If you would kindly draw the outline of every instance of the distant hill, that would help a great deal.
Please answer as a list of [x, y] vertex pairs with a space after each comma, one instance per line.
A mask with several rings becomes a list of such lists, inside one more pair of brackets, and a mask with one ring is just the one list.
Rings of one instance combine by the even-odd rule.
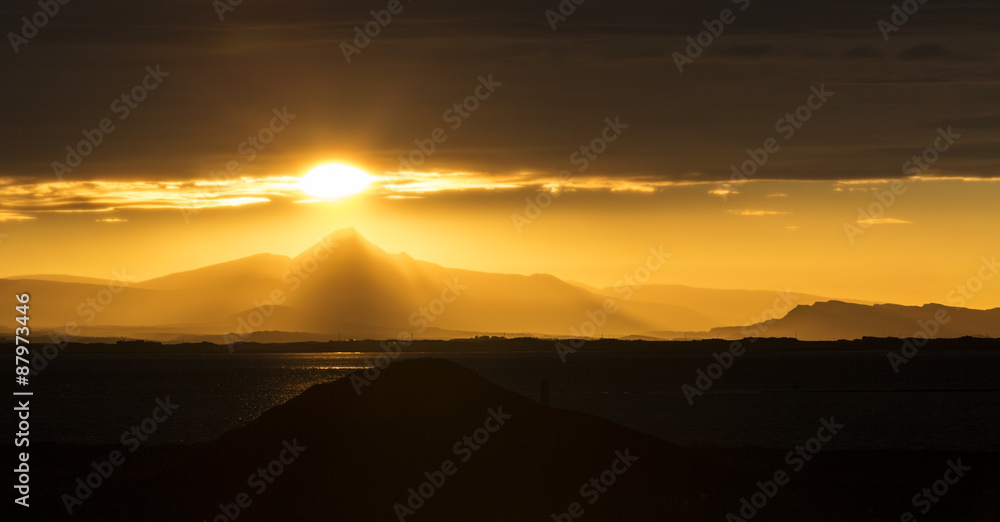
[[[789, 289], [781, 291], [714, 289], [693, 287], [681, 285], [665, 285], [649, 284], [635, 290], [634, 300], [684, 307], [702, 315], [715, 325], [742, 326], [761, 321], [761, 317], [769, 310], [781, 316], [795, 306], [812, 304], [831, 300], [831, 298], [808, 294], [798, 294]], [[599, 290], [600, 294], [614, 297], [618, 295], [614, 288], [608, 287]], [[699, 325], [691, 324], [686, 330], [691, 331], [699, 329]], [[874, 303], [846, 300], [846, 301], [872, 305]]]
[[[781, 318], [765, 335], [787, 336], [804, 335], [811, 339], [911, 334], [915, 320], [888, 305], [871, 315], [863, 305], [836, 301], [819, 306], [827, 298], [776, 291], [704, 289], [675, 285], [642, 285], [627, 299], [616, 288], [591, 289], [544, 274], [524, 275], [488, 273], [447, 267], [415, 259], [404, 253], [390, 254], [365, 239], [353, 229], [340, 229], [295, 257], [261, 254], [139, 282], [121, 282], [43, 275], [35, 279], [0, 279], [0, 293], [31, 292], [33, 297], [32, 320], [33, 328], [75, 333], [79, 337], [126, 337], [173, 341], [202, 339], [217, 342], [224, 339], [281, 341], [283, 332], [289, 341], [346, 338], [450, 338], [511, 333], [558, 337], [638, 337], [654, 339], [743, 336], [741, 326]], [[995, 335], [995, 331], [971, 319], [943, 327], [940, 335]]]
[[876, 337], [909, 337], [920, 336], [919, 331], [928, 337], [951, 338], [966, 336], [1000, 336], [1000, 308], [981, 310], [951, 307], [938, 304], [929, 304], [921, 306], [908, 306], [889, 304], [863, 305], [838, 301], [831, 301], [798, 306], [781, 318], [744, 327], [713, 328], [708, 337], [741, 338], [749, 336], [794, 337], [803, 340], [856, 339], [867, 336]]
[[[71, 321], [85, 330], [107, 335], [116, 329], [123, 336], [149, 335], [156, 331], [223, 335], [241, 330], [274, 330], [349, 337], [441, 336], [512, 332], [563, 336], [618, 336], [660, 328], [708, 327], [721, 324], [685, 307], [661, 303], [621, 302], [617, 313], [605, 314], [602, 310], [607, 299], [548, 275], [497, 274], [449, 268], [413, 259], [405, 254], [390, 254], [367, 241], [351, 228], [335, 232], [295, 258], [263, 254], [118, 287], [109, 295], [108, 283], [66, 283], [36, 280], [0, 280], [1, 291], [31, 291], [44, 306], [32, 317], [36, 325], [61, 329]], [[591, 329], [579, 329], [589, 318], [588, 313], [595, 317]], [[99, 294], [106, 298], [93, 304]]]
[[230, 288], [241, 285], [277, 284], [292, 262], [289, 257], [270, 254], [259, 254], [253, 256], [189, 271], [177, 273], [137, 283], [131, 286], [138, 288], [164, 290], [184, 290], [222, 288]]

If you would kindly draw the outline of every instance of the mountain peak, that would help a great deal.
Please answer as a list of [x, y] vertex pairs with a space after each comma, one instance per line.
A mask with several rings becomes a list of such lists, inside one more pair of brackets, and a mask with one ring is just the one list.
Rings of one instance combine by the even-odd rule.
[[338, 229], [326, 236], [317, 243], [300, 254], [296, 259], [306, 256], [314, 255], [318, 250], [329, 251], [333, 249], [338, 250], [342, 254], [358, 254], [385, 253], [385, 251], [369, 241], [360, 234], [357, 230], [352, 227]]
[[327, 236], [327, 239], [335, 240], [340, 239], [364, 239], [362, 235], [353, 227], [344, 227], [336, 230]]
[[363, 236], [353, 227], [339, 228], [325, 237], [323, 243], [331, 243], [338, 244], [342, 246], [361, 246], [379, 249], [378, 247], [369, 241]]

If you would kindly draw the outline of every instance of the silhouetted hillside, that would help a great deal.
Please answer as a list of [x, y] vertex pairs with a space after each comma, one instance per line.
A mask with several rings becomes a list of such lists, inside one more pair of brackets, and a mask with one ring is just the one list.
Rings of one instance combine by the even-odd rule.
[[965, 336], [1000, 336], [1000, 308], [981, 310], [953, 307], [937, 304], [929, 304], [922, 306], [907, 306], [888, 304], [864, 305], [833, 301], [795, 307], [783, 318], [742, 328], [715, 328], [709, 334], [727, 338], [741, 338], [747, 336], [792, 337], [804, 340], [845, 339], [858, 339], [866, 336], [875, 337], [906, 337], [953, 338]]
[[[364, 372], [312, 388], [247, 425], [209, 443], [192, 446], [148, 446], [130, 455], [70, 517], [59, 498], [77, 487], [76, 478], [93, 471], [92, 462], [106, 460], [110, 451], [121, 447], [69, 447], [45, 445], [33, 450], [33, 520], [169, 521], [211, 520], [227, 511], [229, 520], [476, 521], [551, 520], [577, 502], [591, 521], [723, 520], [740, 509], [741, 499], [758, 491], [757, 481], [772, 481], [775, 471], [787, 468], [783, 452], [748, 449], [682, 448], [592, 416], [543, 406], [491, 383], [455, 364], [437, 358], [395, 362], [355, 393]], [[966, 454], [826, 451], [817, 455], [761, 508], [760, 520], [844, 521], [849, 520], [896, 521], [915, 490], [944, 470], [946, 459], [962, 457], [975, 466], [961, 485], [922, 520], [996, 520], [997, 454]], [[428, 480], [422, 505], [401, 519], [395, 510]], [[607, 488], [583, 486], [603, 474]], [[250, 500], [234, 518], [237, 499]]]

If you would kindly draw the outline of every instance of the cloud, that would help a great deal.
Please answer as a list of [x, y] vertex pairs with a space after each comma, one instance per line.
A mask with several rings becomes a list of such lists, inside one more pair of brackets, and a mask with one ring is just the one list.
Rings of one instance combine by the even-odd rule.
[[[130, 209], [197, 209], [240, 206], [282, 200], [300, 203], [314, 203], [327, 201], [309, 198], [299, 189], [299, 177], [253, 177], [243, 176], [238, 178], [148, 182], [144, 181], [106, 181], [50, 182], [0, 185], [0, 197], [4, 202], [0, 209], [0, 221], [28, 220], [45, 213], [101, 213]], [[714, 184], [708, 181], [667, 181], [644, 177], [627, 178], [594, 176], [574, 176], [564, 179], [554, 176], [538, 176], [528, 173], [498, 177], [480, 173], [457, 172], [453, 173], [399, 172], [379, 175], [368, 192], [374, 196], [395, 199], [420, 198], [434, 193], [531, 189], [552, 192], [590, 191], [652, 193], [664, 188]], [[95, 220], [104, 223], [121, 223], [126, 219], [113, 217]]]
[[[5, 145], [0, 176], [35, 182], [54, 178], [51, 166], [107, 115], [112, 101], [141, 80], [144, 66], [160, 63], [171, 75], [124, 121], [115, 121], [116, 129], [66, 179], [106, 181], [128, 179], [166, 180], [196, 178], [236, 160], [249, 177], [299, 175], [307, 165], [328, 155], [354, 160], [373, 170], [390, 171], [437, 127], [447, 131], [448, 137], [420, 167], [433, 172], [481, 172], [500, 181], [525, 169], [548, 178], [569, 167], [570, 154], [599, 135], [604, 117], [619, 115], [632, 125], [588, 171], [606, 178], [646, 176], [663, 181], [681, 181], [691, 172], [703, 172], [703, 179], [726, 180], [746, 150], [773, 136], [774, 121], [806, 102], [810, 85], [824, 83], [838, 94], [757, 175], [758, 179], [828, 180], [843, 177], [881, 177], [900, 166], [894, 155], [873, 153], [868, 146], [905, 147], [914, 142], [914, 130], [929, 121], [966, 119], [996, 112], [985, 88], [1000, 83], [1000, 74], [988, 59], [956, 65], [941, 59], [969, 49], [995, 58], [1000, 40], [993, 26], [1000, 13], [995, 1], [977, 0], [933, 5], [934, 22], [903, 29], [901, 59], [924, 60], [921, 67], [878, 67], [877, 54], [896, 55], [870, 43], [879, 40], [874, 21], [891, 13], [890, 6], [855, 0], [833, 4], [782, 0], [752, 4], [679, 76], [671, 57], [718, 15], [720, 6], [701, 2], [631, 0], [582, 4], [554, 33], [537, 1], [467, 2], [432, 0], [404, 4], [404, 10], [348, 65], [339, 52], [339, 43], [353, 39], [354, 27], [370, 21], [371, 1], [243, 2], [220, 23], [205, 0], [168, 3], [91, 2], [88, 9], [63, 15], [16, 54], [0, 55], [4, 71], [19, 81], [0, 83], [0, 97], [7, 102], [0, 139]], [[300, 117], [248, 163], [237, 150], [243, 140], [266, 124], [272, 107], [286, 106]], [[478, 74], [493, 74], [504, 85], [456, 130], [442, 120], [442, 113], [471, 94]], [[965, 147], [949, 152], [948, 163], [966, 175], [997, 176], [996, 162]], [[0, 8], [13, 21], [26, 14], [15, 2]], [[115, 60], [92, 60], [93, 56], [116, 56]], [[928, 99], [956, 101], [928, 105]]]
[[[298, 194], [297, 179], [280, 178], [260, 179], [239, 178], [223, 182], [208, 181], [147, 182], [121, 181], [48, 182], [32, 184], [0, 186], [0, 197], [4, 202], [3, 207], [24, 215], [51, 213], [102, 213], [122, 209], [166, 209], [201, 208], [233, 206], [270, 201], [270, 198]], [[116, 218], [97, 219], [100, 222], [121, 222]]]
[[760, 210], [755, 210], [746, 209], [742, 210], [728, 210], [727, 212], [731, 214], [742, 216], [751, 216], [755, 217], [766, 216], [785, 215], [790, 214], [790, 212], [784, 211]]
[[893, 218], [871, 218], [867, 219], [856, 220], [857, 224], [873, 225], [888, 224], [912, 224], [912, 222], [905, 220]]
[[730, 195], [741, 193], [734, 189], [723, 187], [718, 187], [708, 191], [709, 194], [719, 196], [725, 198]]
[[15, 221], [24, 221], [36, 219], [35, 217], [13, 212], [6, 212], [0, 211], [0, 222]]

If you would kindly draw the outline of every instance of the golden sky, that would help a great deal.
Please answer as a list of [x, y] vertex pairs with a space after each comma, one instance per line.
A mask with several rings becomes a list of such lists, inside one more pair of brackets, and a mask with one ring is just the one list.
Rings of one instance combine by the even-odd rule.
[[[662, 247], [674, 256], [652, 281], [714, 288], [786, 289], [832, 297], [915, 304], [948, 301], [1000, 251], [1000, 110], [997, 105], [1000, 41], [992, 23], [1000, 8], [990, 0], [928, 6], [886, 37], [877, 22], [891, 14], [890, 6], [855, 0], [833, 3], [753, 2], [681, 71], [675, 58], [721, 9], [702, 2], [587, 3], [554, 29], [536, 2], [479, 3], [435, 1], [409, 3], [362, 51], [345, 58], [343, 48], [371, 18], [369, 2], [245, 2], [221, 18], [202, 0], [147, 4], [96, 2], [67, 8], [26, 43], [0, 54], [0, 99], [6, 100], [0, 137], [0, 276], [54, 273], [103, 278], [117, 268], [140, 280], [264, 252], [294, 256], [338, 228], [352, 227], [385, 250], [453, 267], [522, 274], [545, 273], [596, 286], [610, 286], [641, 263], [649, 247]], [[1000, 279], [972, 283], [981, 289], [962, 301], [975, 308], [1000, 307]], [[344, 170], [317, 185], [301, 182], [311, 168], [333, 163], [355, 166], [372, 177], [353, 177]], [[535, 217], [526, 200], [552, 203]], [[14, 5], [0, 9], [13, 21], [25, 14]]]
[[[653, 282], [717, 288], [786, 289], [832, 297], [912, 304], [946, 301], [951, 292], [978, 275], [985, 259], [995, 259], [1000, 235], [1000, 220], [983, 218], [995, 214], [1000, 184], [990, 180], [915, 179], [897, 184], [893, 203], [885, 207], [893, 182], [753, 181], [731, 186], [723, 199], [715, 182], [645, 185], [640, 181], [573, 179], [560, 189], [514, 177], [499, 184], [473, 174], [376, 173], [371, 187], [356, 195], [326, 200], [305, 193], [295, 177], [234, 180], [225, 184], [158, 183], [66, 184], [23, 189], [21, 194], [6, 193], [22, 210], [3, 221], [2, 249], [19, 253], [5, 261], [4, 276], [55, 273], [105, 278], [116, 268], [139, 280], [265, 252], [294, 256], [338, 228], [353, 227], [379, 247], [447, 266], [502, 273], [546, 273], [595, 286], [610, 286], [644, 261], [647, 248], [661, 246], [673, 255], [668, 267], [653, 275]], [[969, 296], [966, 306], [978, 308], [1000, 307], [1000, 277]], [[78, 208], [87, 199], [92, 210], [47, 210], [70, 196]], [[531, 211], [527, 200], [548, 206]]]

